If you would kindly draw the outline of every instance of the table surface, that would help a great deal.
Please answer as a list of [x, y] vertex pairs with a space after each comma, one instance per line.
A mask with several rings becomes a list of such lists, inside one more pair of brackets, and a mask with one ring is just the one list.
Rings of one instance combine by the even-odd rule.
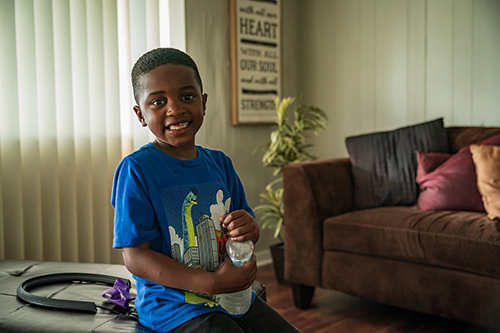
[[87, 283], [57, 283], [33, 289], [32, 293], [39, 296], [52, 297], [56, 299], [68, 299], [94, 302], [98, 308], [96, 314], [67, 310], [50, 309], [25, 303], [16, 296], [16, 290], [21, 283], [30, 278], [41, 275], [59, 273], [90, 273], [110, 275], [122, 278], [128, 279], [132, 282], [131, 295], [136, 296], [135, 283], [131, 275], [123, 265], [34, 261], [16, 260], [0, 260], [0, 267], [0, 328], [0, 332], [123, 332], [151, 332], [140, 325], [137, 320], [137, 315], [133, 306], [126, 310], [111, 304], [102, 297], [102, 292], [110, 287], [101, 284]]

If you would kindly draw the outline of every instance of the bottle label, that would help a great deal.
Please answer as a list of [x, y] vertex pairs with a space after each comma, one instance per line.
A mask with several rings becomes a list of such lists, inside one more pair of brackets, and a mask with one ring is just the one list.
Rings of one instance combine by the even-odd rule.
[[247, 257], [243, 259], [232, 259], [233, 264], [234, 266], [238, 266], [238, 267], [242, 266], [247, 263], [250, 259], [251, 257], [251, 253], [250, 256]]

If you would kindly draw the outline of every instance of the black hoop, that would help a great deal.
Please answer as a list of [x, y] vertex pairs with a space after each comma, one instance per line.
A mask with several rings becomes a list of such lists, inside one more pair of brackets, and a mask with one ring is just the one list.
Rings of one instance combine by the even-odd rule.
[[[97, 313], [97, 308], [94, 302], [67, 300], [53, 299], [35, 295], [30, 293], [29, 290], [42, 286], [59, 283], [70, 282], [75, 282], [100, 283], [112, 286], [118, 277], [100, 274], [80, 273], [58, 273], [38, 276], [29, 279], [20, 284], [17, 289], [17, 296], [25, 302], [36, 305], [50, 308], [81, 311]], [[127, 279], [121, 278], [127, 285], [130, 289], [132, 283]]]

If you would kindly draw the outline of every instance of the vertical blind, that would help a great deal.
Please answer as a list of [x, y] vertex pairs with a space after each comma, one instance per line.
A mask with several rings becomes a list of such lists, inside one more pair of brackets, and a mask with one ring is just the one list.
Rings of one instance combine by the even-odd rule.
[[[169, 43], [168, 32], [162, 32], [160, 22], [168, 19], [169, 1], [152, 0], [1, 0], [0, 8], [0, 98], [2, 102], [0, 124], [0, 259], [21, 259], [112, 263], [121, 262], [121, 253], [112, 249], [113, 210], [110, 204], [110, 196], [114, 171], [122, 157], [149, 140], [148, 131], [140, 127], [133, 114], [130, 81], [131, 64], [146, 50]], [[177, 7], [180, 1], [172, 1]]]

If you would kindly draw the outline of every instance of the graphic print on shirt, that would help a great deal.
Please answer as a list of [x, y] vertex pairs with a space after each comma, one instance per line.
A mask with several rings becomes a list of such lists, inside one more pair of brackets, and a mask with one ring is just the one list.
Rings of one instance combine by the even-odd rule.
[[197, 204], [197, 191], [194, 187], [188, 194], [184, 200], [182, 207], [182, 216], [183, 238], [184, 252], [179, 259], [180, 262], [185, 264], [191, 267], [197, 268], [201, 268], [198, 260], [198, 249], [196, 245], [196, 238], [194, 230], [194, 225], [192, 219], [192, 206]]
[[[221, 230], [220, 217], [230, 212], [231, 199], [221, 187], [219, 183], [205, 183], [192, 186], [179, 186], [163, 191], [162, 196], [165, 211], [169, 221], [169, 230], [172, 258], [190, 267], [212, 272], [223, 262], [225, 251], [225, 244], [228, 236]], [[215, 296], [185, 291], [185, 302], [193, 304], [204, 304], [211, 307], [218, 305]]]

